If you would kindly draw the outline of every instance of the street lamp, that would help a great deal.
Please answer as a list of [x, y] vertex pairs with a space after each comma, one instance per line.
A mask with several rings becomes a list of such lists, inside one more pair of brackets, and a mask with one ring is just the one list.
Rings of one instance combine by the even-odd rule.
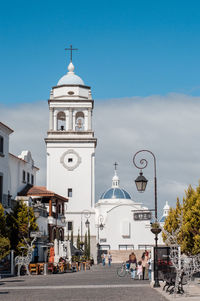
[[[137, 189], [140, 192], [144, 192], [146, 188], [148, 180], [143, 176], [142, 169], [146, 168], [148, 164], [148, 161], [145, 159], [141, 159], [140, 162], [140, 166], [137, 165], [135, 160], [137, 155], [142, 152], [146, 152], [151, 154], [153, 156], [154, 164], [154, 186], [155, 206], [155, 220], [157, 223], [157, 186], [156, 167], [156, 160], [155, 156], [151, 151], [147, 150], [141, 150], [137, 152], [136, 152], [133, 158], [133, 164], [134, 164], [136, 168], [140, 169], [140, 174], [135, 181]], [[155, 273], [154, 282], [154, 287], [160, 287], [159, 281], [158, 278], [158, 257], [157, 250], [158, 234], [160, 233], [161, 229], [158, 228], [157, 231], [152, 232], [155, 234], [155, 254], [154, 263], [155, 261], [154, 268], [154, 275]]]
[[[86, 227], [90, 225], [88, 224], [89, 223], [88, 218], [90, 217], [91, 213], [91, 212], [87, 210], [83, 210], [81, 213], [81, 242], [83, 238], [83, 224], [82, 217], [84, 214], [84, 217], [88, 219], [87, 220], [85, 223]], [[88, 221], [88, 223], [86, 222]]]
[[87, 219], [85, 223], [86, 227], [89, 228], [90, 223], [88, 219]]
[[139, 192], [144, 192], [146, 188], [148, 180], [144, 177], [142, 172], [141, 170], [140, 174], [135, 181], [137, 189]]
[[102, 231], [104, 227], [103, 222], [102, 224], [103, 220], [103, 216], [101, 215], [99, 215], [98, 218], [98, 226], [97, 224], [98, 232], [98, 247], [99, 245], [99, 233], [100, 235], [99, 230], [100, 229]]

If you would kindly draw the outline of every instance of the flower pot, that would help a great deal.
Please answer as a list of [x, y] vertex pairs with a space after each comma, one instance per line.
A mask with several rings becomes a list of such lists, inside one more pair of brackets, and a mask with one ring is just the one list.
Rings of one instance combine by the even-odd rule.
[[158, 235], [161, 231], [161, 229], [159, 228], [151, 228], [151, 232], [156, 235], [157, 234]]

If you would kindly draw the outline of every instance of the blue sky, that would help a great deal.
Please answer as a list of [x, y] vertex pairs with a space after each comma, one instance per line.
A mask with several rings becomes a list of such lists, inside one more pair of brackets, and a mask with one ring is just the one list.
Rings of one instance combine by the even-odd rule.
[[98, 100], [103, 99], [150, 95], [157, 94], [165, 95], [170, 92], [182, 93], [196, 96], [200, 95], [200, 33], [200, 1], [157, 1], [153, 0], [149, 1], [103, 1], [36, 1], [2, 1], [0, 13], [0, 62], [1, 70], [0, 74], [1, 90], [0, 104], [9, 105], [48, 99], [50, 89], [66, 71], [69, 57], [63, 49], [71, 44], [80, 49], [74, 56], [75, 72], [81, 76], [86, 84], [91, 85], [94, 98]]

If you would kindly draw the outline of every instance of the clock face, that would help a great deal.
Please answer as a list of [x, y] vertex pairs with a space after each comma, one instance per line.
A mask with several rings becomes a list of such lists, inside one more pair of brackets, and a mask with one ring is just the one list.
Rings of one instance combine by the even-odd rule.
[[63, 153], [63, 154], [60, 159], [60, 163], [67, 169], [71, 171], [78, 167], [79, 166], [81, 162], [81, 158], [77, 152], [72, 149], [71, 149], [67, 151]]

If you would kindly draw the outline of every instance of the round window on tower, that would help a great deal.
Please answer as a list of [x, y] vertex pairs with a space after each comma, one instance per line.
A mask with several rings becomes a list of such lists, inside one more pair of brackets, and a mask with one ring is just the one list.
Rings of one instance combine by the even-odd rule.
[[77, 152], [72, 149], [71, 149], [67, 151], [63, 153], [63, 154], [60, 159], [60, 162], [63, 166], [64, 167], [70, 171], [74, 170], [76, 168], [80, 165], [81, 161], [81, 158]]
[[69, 95], [74, 95], [74, 92], [73, 91], [69, 91], [68, 94]]

